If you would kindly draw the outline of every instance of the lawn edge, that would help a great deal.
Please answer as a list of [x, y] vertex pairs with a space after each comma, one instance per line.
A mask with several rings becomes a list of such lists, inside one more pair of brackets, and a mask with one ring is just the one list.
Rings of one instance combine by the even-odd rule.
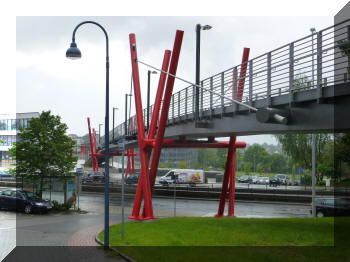
[[[115, 247], [111, 246], [109, 246], [109, 250], [110, 249], [117, 253], [122, 257], [129, 262], [137, 262], [136, 260], [130, 257], [124, 253], [120, 251]], [[103, 233], [103, 230], [102, 230], [95, 235], [95, 240], [99, 245], [104, 246], [104, 242], [99, 239], [98, 236], [102, 231]]]

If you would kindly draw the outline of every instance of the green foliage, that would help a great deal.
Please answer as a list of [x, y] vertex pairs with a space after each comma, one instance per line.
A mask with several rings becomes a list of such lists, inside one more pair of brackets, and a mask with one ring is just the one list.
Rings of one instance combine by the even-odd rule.
[[248, 162], [244, 162], [244, 172], [248, 174], [252, 171], [252, 163]]
[[252, 165], [253, 171], [257, 171], [258, 169], [259, 164], [260, 166], [261, 172], [268, 172], [270, 169], [270, 163], [269, 154], [261, 145], [257, 144], [253, 144], [252, 146], [249, 146], [245, 152], [244, 157], [244, 162], [250, 162]]
[[187, 161], [183, 160], [185, 161], [182, 161], [178, 162], [178, 168], [183, 169], [187, 169], [188, 167]]
[[217, 158], [217, 151], [216, 149], [208, 148], [202, 148], [198, 150], [198, 162], [201, 163], [201, 167], [202, 169], [207, 170], [211, 167], [216, 166]]
[[1, 139], [0, 138], [0, 143], [5, 143], [5, 141]]
[[271, 172], [276, 173], [284, 173], [288, 171], [288, 161], [286, 157], [284, 155], [275, 153], [270, 155], [271, 171]]
[[[311, 146], [312, 134], [280, 134], [275, 136], [281, 145], [284, 152], [291, 158], [293, 162], [304, 169], [311, 169], [311, 150], [312, 144]], [[315, 134], [316, 155], [316, 159], [321, 159], [321, 156], [327, 143], [331, 140], [331, 136], [328, 134]]]
[[59, 211], [66, 211], [72, 208], [72, 202], [62, 203], [62, 204], [55, 200], [53, 200], [52, 203], [53, 205], [52, 210]]
[[166, 167], [167, 168], [173, 168], [174, 166], [173, 161], [171, 160], [167, 160]]
[[16, 175], [25, 176], [25, 179], [32, 182], [40, 182], [40, 193], [42, 192], [44, 177], [48, 177], [52, 176], [61, 177], [68, 173], [74, 168], [77, 158], [73, 156], [73, 150], [75, 143], [72, 139], [65, 134], [68, 128], [66, 124], [61, 123], [61, 118], [58, 116], [51, 115], [50, 111], [43, 111], [39, 118], [34, 118], [29, 121], [29, 127], [25, 129], [21, 129], [19, 135], [18, 133], [19, 140], [10, 151], [11, 157], [16, 157]]
[[162, 163], [159, 163], [158, 167], [161, 168], [166, 168], [166, 164]]

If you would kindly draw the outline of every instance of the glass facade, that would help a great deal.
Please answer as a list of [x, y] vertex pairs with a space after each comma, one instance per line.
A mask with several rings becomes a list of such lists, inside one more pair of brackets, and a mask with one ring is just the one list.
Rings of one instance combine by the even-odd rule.
[[6, 131], [4, 130], [10, 131], [15, 130], [21, 128], [27, 128], [29, 124], [29, 120], [31, 119], [0, 119], [0, 131]]
[[16, 135], [0, 135], [0, 139], [4, 141], [6, 143], [2, 143], [1, 146], [13, 146], [13, 143], [16, 142]]

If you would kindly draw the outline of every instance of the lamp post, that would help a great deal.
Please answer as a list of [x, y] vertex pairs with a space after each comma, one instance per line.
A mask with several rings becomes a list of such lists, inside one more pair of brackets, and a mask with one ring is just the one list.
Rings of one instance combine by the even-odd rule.
[[101, 144], [100, 138], [101, 136], [100, 127], [104, 124], [99, 124], [99, 144]]
[[104, 240], [104, 245], [105, 249], [109, 249], [109, 44], [108, 35], [106, 31], [99, 23], [92, 21], [84, 21], [77, 25], [74, 30], [72, 36], [72, 42], [69, 48], [66, 53], [66, 58], [77, 59], [81, 58], [81, 53], [77, 46], [75, 42], [75, 36], [77, 29], [81, 26], [85, 24], [93, 24], [99, 27], [103, 32], [105, 36], [106, 40], [106, 91], [105, 114], [105, 208], [104, 227], [105, 231]]
[[[316, 207], [315, 203], [316, 193], [316, 175], [315, 152], [315, 135], [313, 132], [312, 137], [312, 216], [315, 217], [316, 217]], [[311, 28], [310, 30], [312, 34], [312, 86], [314, 86], [314, 34], [316, 33], [316, 29], [315, 28]]]
[[200, 84], [200, 31], [203, 30], [209, 30], [213, 27], [209, 25], [202, 26], [199, 24], [197, 24], [196, 27], [196, 63], [195, 82], [196, 86], [195, 99], [195, 120], [198, 121], [199, 119], [199, 87], [198, 87]]
[[113, 107], [113, 127], [112, 140], [113, 144], [114, 142], [114, 138], [115, 130], [114, 132], [115, 125], [114, 127], [115, 123], [114, 125], [115, 121], [115, 110], [116, 110], [120, 109], [116, 107]]
[[147, 127], [146, 129], [148, 133], [149, 127], [149, 116], [150, 100], [150, 82], [151, 74], [157, 74], [157, 72], [155, 71], [148, 70], [148, 81], [147, 98]]

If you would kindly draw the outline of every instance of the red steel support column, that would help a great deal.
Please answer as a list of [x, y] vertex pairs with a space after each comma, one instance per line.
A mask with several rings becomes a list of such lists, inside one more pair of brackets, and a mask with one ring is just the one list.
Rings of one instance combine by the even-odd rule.
[[227, 159], [225, 167], [224, 179], [223, 180], [222, 187], [218, 212], [216, 215], [216, 217], [222, 217], [224, 212], [225, 207], [226, 197], [228, 187], [230, 172], [231, 174], [232, 162], [232, 158], [235, 145], [236, 137], [237, 136], [231, 136], [230, 139], [228, 151]]
[[[93, 146], [92, 134], [91, 133], [90, 119], [91, 118], [87, 117], [88, 127], [89, 134], [90, 146], [90, 151], [92, 155], [94, 153]], [[91, 156], [93, 171], [95, 171], [95, 159], [91, 154]]]
[[[168, 119], [168, 115], [171, 99], [175, 78], [169, 75], [167, 77], [167, 82], [163, 102], [161, 114], [158, 128], [154, 150], [152, 158], [151, 167], [150, 173], [152, 178], [151, 184], [153, 189], [155, 179], [155, 175], [157, 171], [160, 157], [161, 150], [163, 142], [166, 123], [167, 119]], [[177, 29], [174, 43], [170, 65], [169, 70], [169, 74], [176, 75], [179, 57], [181, 49], [182, 41], [184, 32]]]
[[[153, 213], [150, 186], [148, 175], [148, 165], [146, 157], [145, 148], [145, 129], [143, 119], [143, 114], [141, 94], [140, 86], [139, 73], [137, 59], [137, 54], [136, 41], [135, 34], [129, 34], [130, 45], [131, 59], [134, 88], [135, 105], [136, 109], [137, 124], [139, 143], [139, 152], [141, 168], [140, 173], [140, 177], [134, 203], [132, 212], [131, 219], [138, 219], [141, 204], [142, 192], [144, 196], [145, 216], [143, 219], [153, 219]], [[138, 188], [142, 186], [142, 191]]]
[[[166, 72], [168, 71], [169, 63], [171, 54], [171, 50], [165, 50], [163, 60], [162, 66], [161, 70], [165, 72], [161, 72], [159, 79], [158, 87], [155, 100], [150, 127], [148, 134], [148, 139], [152, 139], [155, 137], [156, 129], [159, 117], [161, 103], [164, 91], [165, 83], [167, 76]], [[153, 187], [156, 176], [156, 174], [152, 174], [149, 169], [147, 171], [149, 176], [151, 195], [152, 193]], [[152, 148], [149, 148], [146, 153], [148, 166], [150, 160]], [[145, 207], [143, 210], [143, 216], [145, 216]]]
[[235, 178], [236, 160], [236, 147], [234, 147], [233, 151], [231, 168], [230, 172], [229, 187], [229, 201], [228, 212], [228, 216], [230, 216], [234, 217], [234, 212], [235, 194]]
[[[94, 148], [94, 152], [96, 155], [97, 151], [97, 147], [96, 138], [96, 133], [94, 128], [93, 127], [93, 132]], [[99, 171], [98, 166], [98, 160], [96, 156], [95, 158], [95, 170], [93, 170], [97, 172]]]
[[250, 49], [248, 48], [244, 48], [242, 59], [241, 69], [240, 72], [238, 85], [237, 92], [237, 99], [238, 101], [242, 101], [242, 98], [244, 89], [245, 79], [247, 68], [249, 56]]

